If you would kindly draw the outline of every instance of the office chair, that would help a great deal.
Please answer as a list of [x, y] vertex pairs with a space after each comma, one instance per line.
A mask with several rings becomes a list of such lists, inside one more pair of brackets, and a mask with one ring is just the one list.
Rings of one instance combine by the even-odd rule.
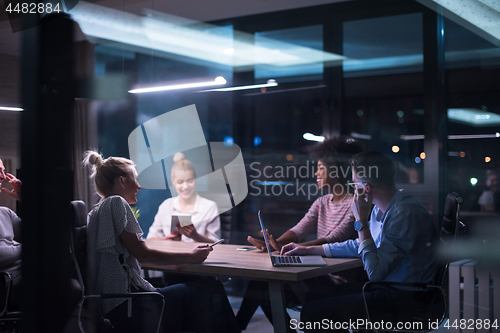
[[[414, 292], [416, 296], [422, 295], [427, 298], [424, 303], [416, 307], [405, 312], [408, 317], [397, 321], [416, 323], [422, 323], [421, 328], [399, 329], [396, 328], [373, 331], [396, 332], [428, 332], [434, 330], [429, 327], [429, 322], [438, 322], [438, 326], [443, 322], [448, 310], [447, 293], [445, 289], [445, 284], [449, 263], [448, 261], [440, 264], [436, 273], [434, 285], [428, 285], [424, 283], [384, 282], [367, 282], [363, 287], [363, 295], [365, 308], [367, 315], [368, 321], [374, 318], [374, 315], [383, 316], [382, 312], [369, 308], [365, 294], [374, 286], [405, 287], [411, 287], [416, 289]], [[442, 243], [453, 246], [458, 234], [465, 232], [465, 225], [459, 220], [460, 206], [464, 201], [462, 196], [454, 192], [450, 192], [447, 196], [445, 203], [444, 213], [440, 235], [440, 239]]]
[[4, 271], [0, 272], [1, 282], [2, 286], [1, 286], [0, 290], [2, 290], [0, 302], [2, 306], [0, 312], [0, 332], [20, 332], [20, 323], [22, 314], [19, 308], [12, 307], [11, 302], [11, 292], [13, 284], [14, 277], [12, 273]]
[[[142, 297], [159, 297], [162, 301], [162, 307], [158, 321], [157, 332], [159, 332], [165, 303], [163, 295], [156, 292], [137, 292], [122, 294], [86, 294], [86, 287], [92, 283], [86, 273], [87, 257], [87, 210], [84, 201], [72, 201], [71, 206], [73, 211], [73, 215], [70, 241], [72, 258], [74, 262], [78, 281], [81, 287], [81, 298], [78, 304], [78, 325], [82, 333], [86, 333], [82, 321], [82, 315], [84, 304], [87, 299], [133, 298]], [[98, 313], [97, 307], [90, 307], [89, 311], [90, 322], [94, 329], [103, 330], [110, 324]]]

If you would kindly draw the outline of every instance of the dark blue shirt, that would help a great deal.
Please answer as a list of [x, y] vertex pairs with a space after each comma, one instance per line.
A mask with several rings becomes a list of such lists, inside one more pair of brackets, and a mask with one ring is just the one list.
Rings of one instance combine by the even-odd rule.
[[341, 257], [361, 257], [366, 271], [370, 280], [375, 281], [416, 282], [433, 283], [437, 268], [438, 227], [434, 225], [426, 208], [419, 200], [412, 196], [406, 194], [403, 190], [398, 190], [394, 196], [383, 214], [376, 205], [372, 211], [369, 223], [370, 229], [373, 239], [367, 239], [361, 245], [358, 239], [337, 243], [325, 244], [324, 248], [326, 256]]

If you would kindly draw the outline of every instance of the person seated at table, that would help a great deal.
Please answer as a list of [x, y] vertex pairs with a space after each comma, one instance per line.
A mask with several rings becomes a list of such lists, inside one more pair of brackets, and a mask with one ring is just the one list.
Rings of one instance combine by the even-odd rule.
[[[349, 174], [349, 168], [348, 161], [353, 155], [362, 151], [360, 144], [350, 137], [342, 136], [326, 140], [313, 146], [308, 149], [311, 156], [318, 161], [318, 168], [315, 174], [318, 187], [322, 191], [331, 192], [316, 199], [304, 217], [292, 228], [276, 239], [270, 238], [272, 247], [279, 252], [282, 246], [292, 242], [298, 242], [311, 232], [316, 230], [316, 239], [301, 244], [306, 245], [318, 245], [346, 240], [355, 237], [355, 231], [353, 227], [354, 219], [350, 206], [352, 197], [348, 190], [348, 180], [343, 176]], [[264, 241], [249, 236], [248, 241], [259, 249], [265, 249]]]
[[478, 202], [481, 206], [481, 211], [488, 212], [500, 211], [500, 207], [497, 202], [495, 205], [495, 196], [500, 196], [499, 177], [499, 172], [496, 170], [487, 170], [487, 180], [486, 185], [488, 186], [489, 190], [484, 191], [479, 198]]
[[[433, 284], [436, 277], [437, 263], [438, 226], [434, 224], [429, 213], [423, 204], [417, 199], [396, 188], [394, 179], [395, 169], [394, 164], [388, 156], [378, 152], [363, 152], [352, 157], [352, 175], [356, 190], [352, 203], [352, 210], [356, 219], [355, 225], [358, 235], [358, 239], [315, 246], [304, 246], [293, 243], [285, 245], [281, 251], [281, 255], [320, 255], [328, 257], [361, 257], [366, 272], [370, 281], [414, 282]], [[363, 284], [345, 284], [341, 286], [332, 285], [316, 293], [308, 293], [301, 314], [301, 321], [310, 323], [325, 320], [331, 320], [333, 324], [354, 321], [358, 319], [367, 319], [362, 291]], [[366, 295], [366, 300], [370, 308], [383, 309], [384, 313], [392, 314], [394, 319], [403, 319], [402, 312], [409, 307], [415, 307], [416, 300], [412, 291], [391, 288], [384, 286], [375, 286]]]
[[[237, 324], [221, 283], [214, 280], [202, 280], [156, 289], [141, 277], [139, 261], [146, 263], [167, 264], [175, 264], [202, 263], [213, 249], [207, 246], [198, 246], [188, 253], [172, 253], [150, 249], [142, 239], [143, 233], [129, 205], [137, 203], [137, 194], [141, 187], [137, 180], [137, 172], [132, 161], [124, 158], [112, 157], [105, 159], [95, 151], [87, 151], [82, 164], [93, 167], [91, 177], [95, 179], [95, 188], [101, 199], [94, 209], [88, 214], [88, 243], [89, 271], [94, 280], [96, 293], [126, 293], [136, 291], [156, 291], [164, 295], [165, 305], [162, 320], [163, 331], [168, 332], [192, 331], [197, 332], [238, 332]], [[131, 303], [125, 299], [109, 299], [101, 301], [103, 312], [118, 332], [155, 332], [162, 303], [157, 303], [148, 297], [140, 297]]]
[[[348, 161], [353, 155], [362, 151], [361, 145], [352, 138], [345, 136], [341, 136], [326, 140], [310, 147], [308, 150], [311, 157], [318, 161], [318, 168], [315, 174], [319, 190], [331, 192], [316, 199], [306, 214], [298, 224], [276, 239], [269, 235], [270, 245], [279, 252], [283, 246], [291, 242], [298, 242], [309, 233], [316, 229], [316, 239], [301, 244], [304, 245], [318, 245], [326, 243], [339, 242], [355, 238], [356, 234], [353, 226], [354, 218], [351, 209], [352, 196], [348, 190], [348, 180], [343, 176], [350, 175]], [[268, 319], [272, 322], [267, 284], [263, 282], [251, 281], [248, 286], [240, 309], [237, 315], [237, 319], [241, 329], [245, 329], [257, 308], [261, 306]], [[249, 236], [248, 241], [259, 249], [265, 249], [265, 242]], [[333, 280], [337, 283], [346, 282], [345, 278], [338, 276], [330, 276], [324, 278], [329, 281]], [[318, 279], [314, 279], [311, 283], [316, 284]]]
[[[216, 203], [200, 196], [195, 190], [196, 180], [196, 174], [193, 164], [181, 153], [174, 154], [174, 163], [171, 170], [171, 181], [177, 192], [178, 196], [165, 200], [159, 207], [153, 223], [150, 228], [147, 237], [149, 239], [161, 239], [192, 242], [206, 242], [211, 243], [220, 239], [221, 234], [220, 225], [220, 220]], [[175, 231], [171, 233], [172, 214], [191, 214], [192, 224], [184, 227], [177, 225], [179, 232]]]
[[[21, 262], [22, 247], [21, 242], [21, 219], [10, 209], [6, 207], [0, 207], [0, 271], [10, 273], [13, 277], [9, 299], [8, 307], [10, 310], [19, 308], [20, 304], [20, 297], [21, 269], [22, 271]], [[9, 173], [5, 173], [5, 168], [2, 160], [0, 158], [0, 191], [19, 201], [21, 200], [22, 182], [13, 175]], [[2, 310], [5, 305], [4, 301], [6, 296], [6, 291], [3, 284], [0, 287], [0, 307]], [[2, 183], [7, 180], [12, 189], [3, 188]]]

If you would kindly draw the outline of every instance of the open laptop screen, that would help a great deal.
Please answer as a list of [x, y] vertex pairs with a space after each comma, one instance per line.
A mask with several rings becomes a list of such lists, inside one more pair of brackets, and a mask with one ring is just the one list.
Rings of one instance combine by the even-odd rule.
[[258, 214], [258, 216], [261, 227], [263, 234], [263, 235], [270, 258], [272, 257], [272, 253], [267, 236], [261, 215], [261, 211], [259, 209]]

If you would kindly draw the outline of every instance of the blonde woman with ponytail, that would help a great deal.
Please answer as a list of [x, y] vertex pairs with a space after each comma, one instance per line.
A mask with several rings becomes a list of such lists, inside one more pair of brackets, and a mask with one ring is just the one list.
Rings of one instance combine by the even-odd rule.
[[[171, 181], [177, 192], [178, 196], [166, 200], [160, 205], [152, 225], [149, 230], [147, 238], [151, 238], [192, 242], [213, 242], [219, 239], [221, 235], [220, 228], [220, 220], [216, 203], [200, 196], [195, 190], [196, 180], [196, 172], [191, 162], [185, 158], [184, 154], [177, 152], [174, 156], [174, 162], [171, 173]], [[191, 220], [193, 224], [183, 227], [178, 226], [179, 232], [170, 233], [172, 217], [173, 214], [191, 214]]]
[[[137, 172], [132, 161], [124, 158], [112, 157], [105, 159], [96, 151], [87, 151], [84, 156], [83, 164], [91, 167], [96, 189], [101, 199], [94, 209], [88, 214], [88, 229], [87, 244], [89, 272], [94, 280], [97, 293], [126, 293], [136, 291], [156, 291], [162, 294], [165, 300], [165, 308], [162, 319], [162, 332], [237, 332], [234, 316], [221, 283], [214, 280], [200, 280], [157, 289], [141, 277], [139, 261], [143, 263], [172, 264], [200, 263], [204, 261], [212, 249], [206, 246], [198, 246], [188, 253], [173, 253], [149, 249], [142, 238], [143, 233], [129, 205], [137, 202], [137, 192], [142, 188], [137, 180]], [[155, 332], [161, 305], [143, 297], [130, 303], [125, 299], [108, 299], [102, 301], [102, 309], [104, 316], [108, 318], [117, 332]]]

